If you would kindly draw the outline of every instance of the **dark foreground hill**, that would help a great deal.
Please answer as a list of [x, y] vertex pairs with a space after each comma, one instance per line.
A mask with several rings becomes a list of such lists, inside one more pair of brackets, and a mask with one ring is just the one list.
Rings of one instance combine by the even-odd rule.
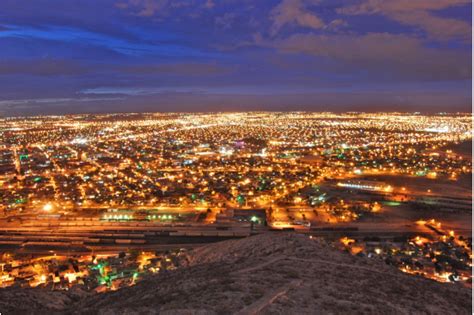
[[444, 284], [405, 274], [379, 261], [356, 257], [333, 248], [322, 241], [295, 234], [265, 234], [240, 240], [226, 241], [205, 246], [191, 252], [185, 267], [166, 274], [162, 274], [145, 279], [134, 286], [113, 292], [97, 295], [75, 291], [65, 293], [32, 289], [28, 290], [14, 289], [0, 290], [0, 311], [5, 314], [17, 313], [128, 314], [346, 314], [471, 314], [471, 290], [454, 284]]

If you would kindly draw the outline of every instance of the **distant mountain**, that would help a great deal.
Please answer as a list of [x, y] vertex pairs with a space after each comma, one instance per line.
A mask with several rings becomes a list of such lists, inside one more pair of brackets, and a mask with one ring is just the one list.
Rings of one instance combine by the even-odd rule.
[[378, 260], [356, 257], [334, 248], [323, 240], [311, 239], [304, 235], [272, 233], [253, 236], [245, 239], [220, 242], [199, 248], [191, 252], [183, 268], [144, 279], [135, 286], [103, 294], [89, 294], [76, 289], [69, 292], [53, 292], [40, 289], [24, 289], [12, 288], [0, 290], [0, 311], [5, 314], [18, 313], [24, 314], [29, 313], [118, 314], [331, 314], [471, 314], [471, 290], [456, 284], [444, 284], [420, 277], [408, 275]]

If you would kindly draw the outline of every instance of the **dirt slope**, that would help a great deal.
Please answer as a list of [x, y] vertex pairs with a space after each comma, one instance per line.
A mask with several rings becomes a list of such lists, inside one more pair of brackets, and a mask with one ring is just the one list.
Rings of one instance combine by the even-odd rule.
[[[145, 279], [132, 287], [100, 295], [88, 296], [63, 294], [59, 296], [55, 311], [84, 314], [276, 314], [471, 314], [471, 290], [457, 285], [439, 283], [419, 277], [407, 275], [380, 261], [356, 257], [333, 248], [322, 241], [295, 234], [264, 234], [240, 240], [226, 241], [205, 246], [192, 252], [185, 268]], [[24, 303], [15, 303], [15, 310], [31, 311], [39, 304], [28, 293], [29, 298], [23, 298]], [[6, 313], [13, 308], [3, 299], [23, 291], [0, 290], [0, 309]]]

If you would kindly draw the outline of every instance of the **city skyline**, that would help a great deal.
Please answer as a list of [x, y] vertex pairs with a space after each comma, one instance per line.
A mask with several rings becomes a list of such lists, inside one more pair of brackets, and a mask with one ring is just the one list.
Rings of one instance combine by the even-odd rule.
[[134, 0], [69, 3], [47, 0], [34, 2], [26, 6], [7, 0], [0, 3], [0, 115], [11, 116], [109, 112], [173, 112], [242, 111], [257, 110], [280, 111], [294, 110], [339, 112], [350, 111], [471, 112], [471, 2], [464, 0], [425, 1], [328, 1], [290, 0], [258, 2], [244, 1], [168, 1]]

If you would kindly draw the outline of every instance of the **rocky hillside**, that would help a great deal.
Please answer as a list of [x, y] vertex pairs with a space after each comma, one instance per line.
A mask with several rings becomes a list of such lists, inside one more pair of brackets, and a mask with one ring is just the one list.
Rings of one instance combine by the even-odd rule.
[[443, 284], [419, 277], [407, 275], [380, 261], [357, 257], [333, 248], [322, 240], [310, 239], [306, 236], [293, 234], [265, 234], [238, 240], [226, 241], [205, 246], [191, 252], [185, 267], [169, 273], [147, 278], [132, 287], [99, 295], [85, 294], [76, 291], [66, 293], [46, 292], [35, 289], [28, 290], [12, 289], [0, 290], [0, 311], [6, 313], [52, 313], [56, 312], [78, 314], [329, 314], [471, 314], [471, 290], [454, 284]]

